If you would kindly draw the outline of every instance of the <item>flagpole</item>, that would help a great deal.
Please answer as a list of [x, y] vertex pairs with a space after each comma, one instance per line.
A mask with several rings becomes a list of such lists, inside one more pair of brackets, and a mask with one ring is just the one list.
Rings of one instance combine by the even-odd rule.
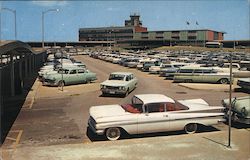
[[188, 46], [188, 25], [190, 24], [187, 20], [186, 22], [187, 28], [186, 29], [187, 35], [186, 46]]
[[198, 21], [196, 21], [196, 39], [195, 38], [196, 43], [196, 47], [200, 46], [198, 45], [197, 44], [197, 39], [198, 41], [197, 37], [198, 39], [197, 34], [198, 36], [197, 32], [198, 30], [197, 26], [199, 26]]

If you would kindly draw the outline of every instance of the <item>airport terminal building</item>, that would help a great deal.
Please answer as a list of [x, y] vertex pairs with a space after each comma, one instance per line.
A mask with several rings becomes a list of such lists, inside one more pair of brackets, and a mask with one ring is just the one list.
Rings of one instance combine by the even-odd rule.
[[203, 42], [211, 41], [224, 40], [224, 36], [225, 32], [216, 31], [208, 29], [185, 30], [177, 30], [155, 31], [148, 31], [147, 28], [142, 26], [142, 22], [140, 20], [140, 15], [136, 14], [132, 14], [134, 15], [130, 15], [130, 20], [125, 20], [125, 24], [124, 26], [114, 27], [110, 27], [88, 28], [80, 28], [79, 31], [79, 41], [115, 41], [119, 43], [119, 41], [132, 41], [130, 40], [142, 41], [149, 40], [147, 41], [153, 40], [157, 41], [158, 40], [163, 41], [161, 40], [172, 41], [173, 43], [182, 42], [180, 43], [189, 42]]

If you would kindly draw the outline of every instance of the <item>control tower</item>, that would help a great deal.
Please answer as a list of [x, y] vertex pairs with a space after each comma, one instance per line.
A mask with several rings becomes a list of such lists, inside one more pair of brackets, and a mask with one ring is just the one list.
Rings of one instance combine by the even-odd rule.
[[140, 15], [135, 13], [130, 15], [130, 20], [125, 20], [125, 26], [128, 27], [133, 26], [137, 26], [141, 27], [142, 26], [142, 22], [140, 20]]

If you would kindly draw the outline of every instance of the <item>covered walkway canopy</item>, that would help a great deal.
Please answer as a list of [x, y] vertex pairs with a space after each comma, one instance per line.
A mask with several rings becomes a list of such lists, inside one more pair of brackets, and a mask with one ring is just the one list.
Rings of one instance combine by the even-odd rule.
[[46, 52], [43, 50], [39, 51], [35, 51], [27, 44], [23, 42], [19, 41], [0, 41], [0, 111], [1, 115], [0, 120], [1, 136], [1, 142], [3, 142], [4, 138], [8, 132], [20, 109], [23, 101], [25, 98], [31, 87], [30, 87], [33, 83], [36, 76], [37, 71], [43, 64], [45, 60], [46, 56]]
[[1, 41], [0, 48], [0, 78], [1, 78], [0, 82], [1, 96], [13, 96], [21, 92], [25, 78], [27, 78], [32, 74], [43, 64], [44, 60], [46, 57], [46, 53], [44, 52], [37, 52], [32, 49], [29, 45], [23, 42], [19, 41]]

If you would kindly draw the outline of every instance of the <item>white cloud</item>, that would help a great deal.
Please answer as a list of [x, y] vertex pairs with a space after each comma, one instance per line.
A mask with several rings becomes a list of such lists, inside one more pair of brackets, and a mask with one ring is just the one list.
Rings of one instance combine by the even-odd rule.
[[33, 4], [40, 6], [48, 7], [57, 6], [64, 6], [68, 4], [68, 3], [69, 2], [60, 0], [58, 1], [32, 1]]

